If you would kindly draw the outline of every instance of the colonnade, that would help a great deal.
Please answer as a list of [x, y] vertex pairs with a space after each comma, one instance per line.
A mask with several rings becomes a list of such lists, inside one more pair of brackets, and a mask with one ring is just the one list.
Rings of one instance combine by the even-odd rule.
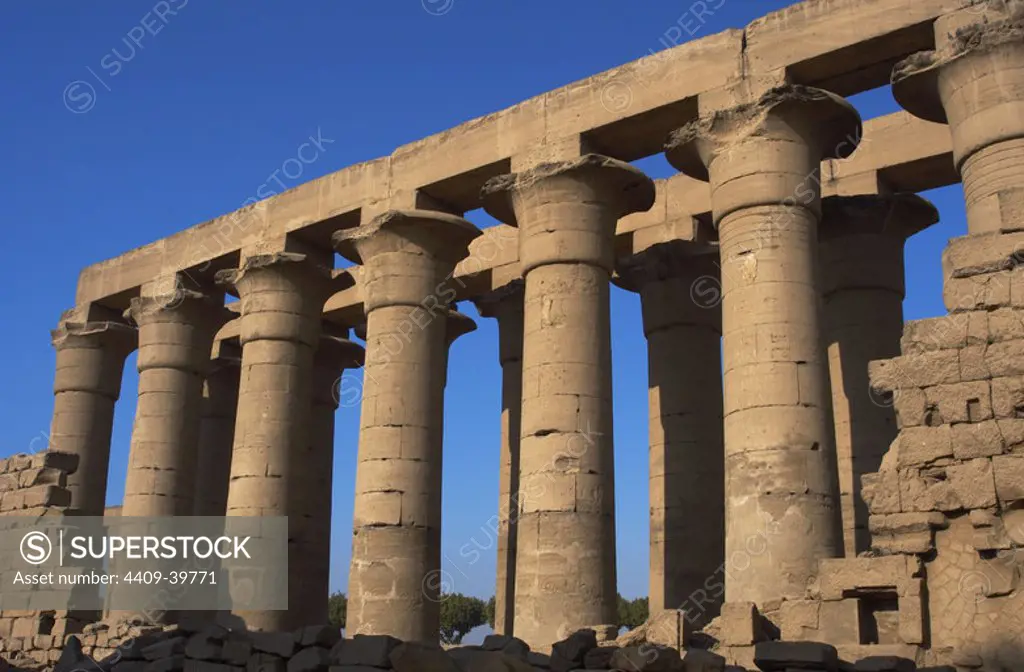
[[[583, 150], [553, 159], [512, 156], [515, 172], [489, 180], [480, 202], [498, 220], [518, 228], [521, 280], [475, 300], [483, 316], [498, 319], [503, 383], [496, 627], [542, 649], [577, 628], [615, 623], [616, 580], [610, 312], [610, 283], [640, 294], [648, 346], [650, 403], [651, 609], [684, 609], [697, 625], [708, 621], [722, 600], [767, 604], [803, 596], [816, 579], [818, 559], [862, 552], [868, 539], [858, 476], [876, 470], [897, 429], [891, 406], [869, 394], [867, 362], [899, 354], [904, 288], [903, 247], [907, 238], [937, 221], [935, 208], [916, 195], [886, 193], [822, 198], [821, 162], [849, 157], [862, 137], [860, 116], [846, 100], [825, 90], [782, 81], [757, 91], [755, 81], [700, 96], [698, 119], [684, 119], [665, 144], [666, 158], [680, 172], [709, 182], [717, 246], [670, 240], [631, 257], [616, 258], [614, 236], [618, 219], [653, 206], [654, 182], [624, 161]], [[255, 629], [282, 630], [325, 620], [335, 382], [344, 369], [362, 365], [363, 349], [321, 321], [326, 300], [353, 280], [329, 267], [332, 250], [299, 250], [288, 241], [280, 253], [244, 254], [238, 268], [219, 274], [220, 287], [198, 287], [175, 275], [173, 293], [145, 285], [127, 313], [135, 327], [97, 308], [69, 312], [54, 335], [57, 359], [53, 447], [80, 455], [80, 468], [69, 480], [73, 510], [96, 516], [103, 511], [113, 409], [126, 355], [139, 344], [139, 395], [123, 515], [284, 515], [291, 522], [289, 610], [239, 613]], [[441, 569], [442, 418], [449, 346], [473, 325], [452, 309], [452, 274], [480, 230], [458, 215], [436, 210], [390, 209], [333, 234], [333, 248], [360, 266], [366, 340], [347, 631], [437, 641], [439, 582], [427, 580]], [[892, 79], [895, 98], [913, 115], [949, 124], [972, 236], [1010, 231], [1024, 208], [1024, 42], [993, 8], [982, 22], [978, 12], [957, 12], [935, 22], [936, 50], [898, 65]], [[215, 333], [232, 315], [222, 307], [225, 287], [240, 296], [239, 344], [215, 343]]]

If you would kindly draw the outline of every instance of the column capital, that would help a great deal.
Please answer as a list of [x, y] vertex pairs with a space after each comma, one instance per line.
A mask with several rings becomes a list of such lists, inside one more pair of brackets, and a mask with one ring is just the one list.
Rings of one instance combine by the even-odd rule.
[[212, 294], [187, 288], [176, 276], [172, 281], [161, 279], [143, 285], [141, 295], [131, 299], [130, 306], [125, 312], [125, 316], [139, 326], [139, 356], [137, 364], [140, 371], [150, 368], [173, 368], [204, 374], [210, 367], [209, 352], [215, 333], [235, 315], [223, 305], [223, 295], [219, 293]]
[[363, 365], [365, 354], [365, 350], [363, 346], [349, 339], [345, 335], [326, 333], [321, 335], [319, 345], [316, 352], [315, 359], [316, 366], [330, 369], [338, 374], [347, 369], [357, 368]]
[[211, 355], [210, 357], [214, 370], [229, 368], [237, 368], [241, 366], [242, 351], [237, 339], [231, 339], [221, 339], [215, 340], [211, 349]]
[[841, 196], [833, 196], [822, 199], [822, 219], [819, 229], [819, 241], [824, 242], [834, 239], [866, 234], [890, 235], [902, 241], [939, 222], [939, 212], [931, 202], [913, 193], [892, 194]]
[[[76, 308], [65, 312], [62, 316], [57, 328], [51, 331], [51, 341], [57, 353], [57, 365], [54, 381], [54, 394], [73, 391], [96, 393], [112, 400], [118, 399], [120, 395], [124, 361], [138, 346], [138, 330], [129, 324], [115, 320], [88, 320], [90, 311], [84, 311]], [[108, 317], [94, 314], [91, 317]]]
[[647, 211], [654, 205], [655, 189], [652, 180], [640, 170], [625, 162], [599, 154], [587, 153], [575, 159], [543, 163], [524, 171], [497, 176], [485, 183], [481, 193], [485, 210], [493, 217], [511, 226], [519, 226], [515, 204], [517, 199], [529, 200], [533, 199], [550, 200], [574, 200], [582, 198], [606, 204], [614, 212], [617, 219], [633, 213]]
[[895, 194], [889, 195], [838, 196], [823, 199], [823, 214], [819, 228], [819, 277], [822, 295], [828, 297], [837, 291], [852, 290], [881, 290], [905, 296], [904, 243], [908, 237], [939, 221], [939, 213], [931, 203], [915, 194]]
[[319, 300], [322, 295], [321, 305], [332, 294], [347, 289], [356, 283], [350, 272], [330, 268], [317, 262], [305, 253], [282, 251], [270, 253], [259, 253], [245, 256], [238, 269], [225, 269], [217, 272], [215, 278], [218, 284], [236, 289], [242, 302], [242, 313], [245, 314], [244, 294], [248, 291], [294, 291], [301, 288], [303, 295], [313, 295]]
[[326, 333], [321, 335], [318, 347], [314, 356], [313, 389], [313, 404], [329, 404], [335, 409], [339, 406], [341, 393], [339, 389], [341, 378], [345, 370], [362, 367], [365, 360], [365, 349], [360, 345], [338, 333]]
[[472, 300], [479, 313], [483, 317], [499, 319], [508, 311], [513, 311], [521, 314], [523, 309], [524, 283], [522, 279], [515, 279], [507, 284], [477, 297]]
[[[368, 223], [355, 228], [338, 231], [332, 237], [333, 246], [342, 256], [362, 266], [360, 282], [366, 312], [382, 306], [404, 305], [419, 306], [429, 295], [442, 293], [444, 282], [452, 273], [456, 264], [467, 256], [470, 242], [481, 235], [480, 229], [461, 217], [440, 211], [415, 210], [390, 210], [375, 217]], [[443, 292], [449, 295], [437, 303], [444, 304], [454, 299], [454, 289]]]
[[162, 278], [142, 285], [140, 296], [131, 298], [129, 308], [124, 311], [124, 317], [140, 327], [151, 323], [164, 322], [172, 322], [191, 323], [196, 326], [216, 330], [236, 315], [223, 305], [223, 292], [206, 292], [187, 287], [177, 275], [166, 278]]
[[449, 348], [459, 337], [477, 330], [476, 322], [473, 319], [453, 308], [448, 310], [445, 317], [446, 321], [445, 325], [446, 343]]
[[110, 320], [78, 322], [72, 310], [65, 313], [60, 320], [56, 329], [50, 331], [53, 348], [59, 351], [66, 348], [110, 348], [112, 352], [121, 354], [126, 358], [138, 345], [138, 333], [135, 327], [122, 321]]
[[897, 64], [892, 73], [892, 90], [897, 102], [914, 116], [938, 123], [948, 123], [952, 131], [954, 154], [958, 168], [973, 153], [994, 143], [1024, 137], [1024, 3], [1019, 0], [1002, 0], [976, 5], [939, 17], [934, 24], [936, 50], [916, 53]]
[[499, 360], [502, 365], [511, 362], [521, 362], [522, 356], [525, 285], [522, 279], [517, 279], [484, 295], [476, 297], [473, 301], [482, 317], [493, 318], [498, 321], [499, 337]]
[[818, 213], [820, 189], [820, 162], [826, 159], [845, 158], [856, 149], [862, 136], [860, 113], [843, 98], [824, 90], [801, 85], [783, 85], [768, 90], [755, 101], [708, 113], [672, 133], [665, 146], [666, 157], [673, 166], [690, 177], [711, 182], [716, 225], [726, 215], [739, 209], [777, 204], [802, 205]]
[[638, 169], [623, 161], [596, 154], [586, 154], [576, 159], [542, 164], [524, 171], [494, 177], [483, 186], [481, 196], [485, 210], [494, 217], [520, 229], [519, 258], [523, 276], [536, 267], [551, 264], [587, 264], [604, 268], [611, 274], [614, 263], [614, 234], [618, 220], [628, 214], [649, 210], [655, 202], [655, 188], [652, 180]]
[[676, 240], [655, 245], [643, 251], [618, 260], [616, 274], [612, 280], [618, 287], [641, 295], [645, 336], [671, 326], [687, 325], [707, 327], [721, 334], [721, 275], [717, 245]]
[[240, 341], [243, 345], [254, 340], [272, 340], [300, 342], [310, 347], [315, 347], [319, 336], [324, 304], [331, 295], [354, 285], [354, 279], [350, 273], [329, 268], [303, 253], [285, 252], [247, 255], [237, 269], [225, 269], [217, 273], [216, 279], [219, 284], [233, 287], [239, 297], [241, 310]]

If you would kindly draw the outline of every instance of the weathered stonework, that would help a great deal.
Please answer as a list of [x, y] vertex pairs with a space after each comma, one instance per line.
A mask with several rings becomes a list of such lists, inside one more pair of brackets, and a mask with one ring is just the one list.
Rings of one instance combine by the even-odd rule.
[[[726, 663], [765, 670], [1004, 670], [1024, 667], [1020, 589], [1024, 513], [1024, 0], [805, 0], [737, 29], [691, 41], [398, 149], [82, 271], [74, 307], [52, 333], [58, 359], [49, 453], [0, 460], [0, 513], [44, 516], [105, 514], [111, 426], [124, 360], [137, 347], [141, 382], [123, 514], [289, 516], [289, 610], [238, 613], [249, 631], [212, 625], [212, 613], [171, 626], [98, 622], [99, 614], [5, 611], [0, 617], [0, 653], [19, 664], [135, 672], [551, 669], [723, 670]], [[451, 344], [475, 325], [453, 307], [468, 299], [498, 321], [503, 380], [496, 635], [479, 648], [438, 649], [443, 407]], [[617, 640], [609, 283], [641, 294], [650, 381], [651, 618]], [[335, 421], [341, 373], [363, 361], [347, 330], [365, 324], [366, 343], [348, 618], [349, 641], [325, 626]], [[942, 256], [946, 316], [903, 324], [903, 242], [936, 220], [935, 210], [913, 194], [962, 182], [969, 235], [951, 240]], [[905, 112], [866, 121], [842, 98], [890, 83]], [[654, 183], [628, 163], [663, 150], [682, 174]], [[457, 215], [482, 207], [504, 223], [483, 233]], [[607, 102], [624, 84], [631, 96], [625, 109]], [[335, 270], [333, 245], [357, 267]], [[228, 311], [222, 290], [241, 298]]]

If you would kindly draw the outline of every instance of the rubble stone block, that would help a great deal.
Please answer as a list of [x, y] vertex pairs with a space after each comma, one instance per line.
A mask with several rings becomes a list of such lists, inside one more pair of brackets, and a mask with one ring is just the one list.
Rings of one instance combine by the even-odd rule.
[[393, 649], [389, 657], [392, 667], [398, 672], [423, 672], [427, 670], [434, 672], [461, 672], [453, 659], [445, 652], [439, 649], [406, 642], [401, 644]]
[[943, 273], [946, 278], [968, 278], [973, 276], [993, 274], [1014, 269], [1017, 265], [1017, 256], [1024, 245], [1024, 234], [1015, 233], [993, 233], [969, 235], [951, 239], [942, 254]]
[[898, 588], [904, 585], [913, 570], [904, 556], [894, 555], [890, 556], [824, 559], [819, 562], [819, 578], [822, 600], [840, 600], [849, 595], [855, 595], [858, 591], [888, 588]]
[[951, 429], [947, 424], [935, 427], [915, 427], [904, 429], [897, 438], [898, 448], [897, 459], [900, 468], [929, 464], [943, 458], [954, 457]]
[[719, 628], [718, 639], [724, 646], [751, 646], [760, 640], [760, 615], [755, 604], [751, 602], [727, 602], [722, 605], [718, 622]]
[[989, 344], [985, 351], [985, 362], [991, 376], [1015, 376], [1024, 374], [1024, 339], [1010, 340]]
[[868, 474], [864, 474], [861, 478], [862, 488], [861, 494], [869, 509], [872, 514], [883, 514], [898, 513], [902, 511], [900, 497], [898, 472], [893, 470]]
[[989, 420], [976, 424], [959, 424], [951, 426], [951, 437], [955, 458], [961, 460], [969, 460], [974, 458], [985, 457], [1001, 454], [1004, 450], [1004, 443], [1001, 431], [996, 420]]
[[764, 672], [783, 672], [796, 669], [816, 669], [822, 672], [835, 672], [838, 668], [838, 653], [835, 647], [827, 644], [815, 642], [790, 642], [772, 641], [759, 643], [755, 647], [755, 663]]
[[782, 639], [786, 640], [803, 641], [818, 635], [820, 609], [822, 602], [818, 600], [786, 600], [781, 603], [776, 617]]
[[944, 422], [951, 424], [968, 422], [975, 423], [984, 421], [992, 418], [991, 395], [988, 381], [973, 381], [953, 384], [945, 384], [926, 388], [925, 392], [928, 405], [937, 407]]
[[823, 601], [819, 614], [819, 623], [818, 632], [821, 639], [837, 645], [842, 644], [859, 644], [861, 639], [859, 599], [854, 598], [833, 601]]
[[991, 458], [994, 475], [996, 492], [1000, 502], [1004, 504], [1024, 499], [1024, 455], [1002, 455]]
[[997, 502], [991, 459], [986, 458], [979, 458], [948, 467], [946, 471], [949, 482], [964, 508], [969, 509], [976, 509], [995, 506]]
[[361, 665], [379, 667], [388, 667], [390, 654], [401, 642], [395, 638], [385, 635], [367, 635], [357, 634], [351, 639], [341, 639], [331, 650], [331, 662], [336, 665], [348, 665], [352, 666]]
[[923, 596], [919, 588], [921, 582], [917, 582], [918, 589], [912, 594], [903, 594], [898, 597], [898, 634], [901, 641], [907, 644], [919, 645], [924, 643], [925, 626], [924, 619]]
[[681, 667], [681, 661], [679, 651], [672, 648], [649, 644], [625, 647], [616, 650], [610, 661], [610, 669], [631, 670], [638, 672], [675, 672]]
[[331, 663], [330, 651], [326, 648], [317, 646], [311, 646], [301, 650], [296, 653], [288, 660], [287, 667], [287, 672], [317, 672], [326, 671]]
[[958, 313], [906, 322], [901, 339], [901, 351], [905, 354], [913, 354], [935, 350], [956, 349], [968, 345], [967, 337], [970, 315], [965, 313]]

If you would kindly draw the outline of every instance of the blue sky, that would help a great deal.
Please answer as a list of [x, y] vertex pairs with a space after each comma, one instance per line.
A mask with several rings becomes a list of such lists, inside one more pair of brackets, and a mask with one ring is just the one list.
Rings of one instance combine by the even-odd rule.
[[[1, 456], [42, 448], [50, 421], [54, 356], [47, 333], [72, 303], [79, 269], [229, 211], [279, 183], [290, 187], [355, 163], [389, 154], [395, 147], [669, 46], [684, 26], [699, 37], [737, 26], [791, 2], [780, 0], [727, 0], [703, 26], [688, 13], [692, 0], [629, 3], [606, 0], [369, 0], [235, 3], [176, 0], [154, 3], [113, 0], [102, 3], [23, 2], [7, 6], [0, 36], [4, 101], [0, 106], [0, 181], [4, 188], [6, 254], [0, 267], [4, 385], [0, 390]], [[494, 592], [494, 518], [497, 508], [500, 373], [497, 360], [497, 332], [492, 320], [479, 320], [479, 329], [453, 346], [445, 418], [444, 567], [454, 590], [487, 598]], [[637, 298], [615, 288], [612, 296], [619, 590], [629, 598], [647, 593], [647, 432], [646, 353]], [[966, 232], [960, 187], [924, 193], [939, 206], [944, 220], [907, 244], [907, 319], [942, 314], [940, 254], [946, 239]], [[349, 556], [358, 409], [339, 410], [336, 446], [332, 587], [345, 588]], [[128, 364], [114, 432], [109, 501], [117, 504], [122, 496], [137, 380], [134, 355]], [[887, 89], [852, 98], [866, 119], [898, 109]], [[325, 138], [312, 163], [290, 161], [310, 135]], [[654, 178], [673, 173], [660, 156], [638, 162]]]

